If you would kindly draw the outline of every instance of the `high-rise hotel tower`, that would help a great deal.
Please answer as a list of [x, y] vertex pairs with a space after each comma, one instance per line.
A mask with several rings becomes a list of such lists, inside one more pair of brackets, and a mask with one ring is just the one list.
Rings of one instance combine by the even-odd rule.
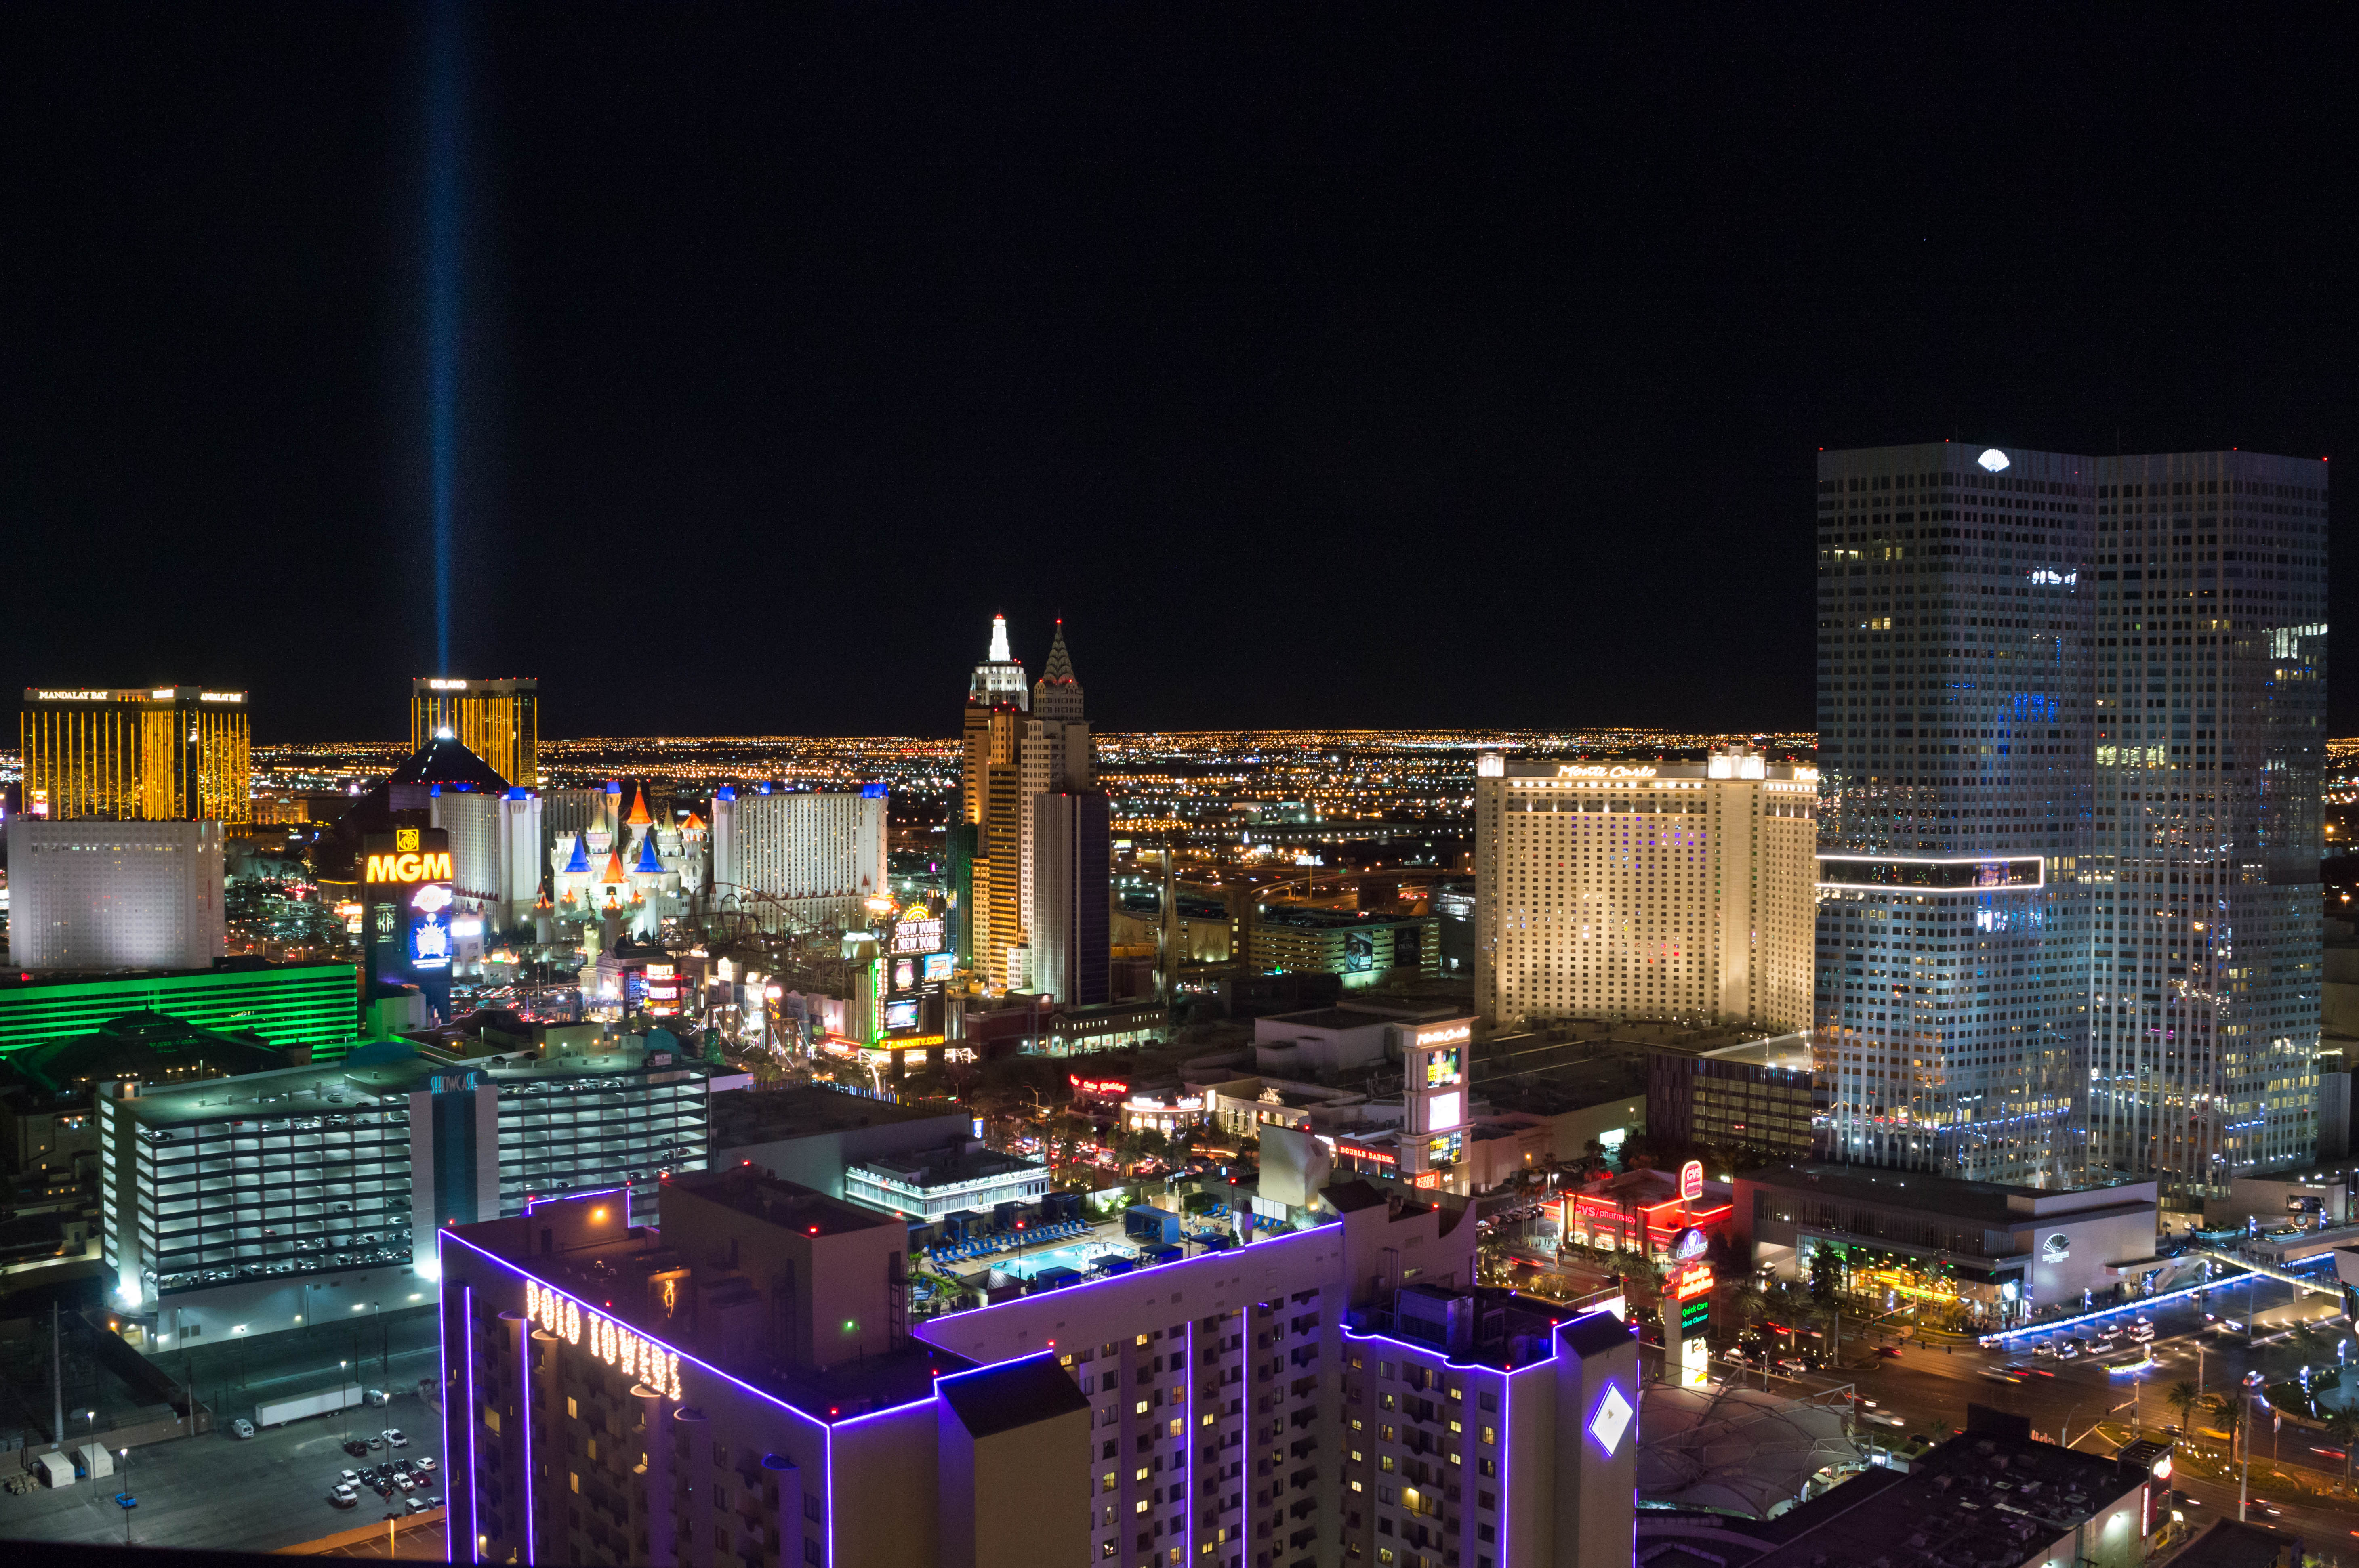
[[1753, 1024], [1785, 1032], [1807, 1028], [1810, 1020], [1816, 789], [1812, 769], [1772, 764], [1748, 747], [1716, 752], [1702, 764], [1514, 762], [1495, 752], [1477, 758], [1475, 786], [1475, 994], [1484, 1017], [1500, 1027], [1597, 1015]]
[[538, 678], [473, 679], [451, 677], [415, 677], [412, 684], [412, 749], [423, 749], [445, 730], [516, 787], [538, 788]]
[[2320, 946], [2320, 786], [2323, 755], [2325, 466], [2236, 451], [2103, 459], [1932, 443], [1821, 454], [1818, 502], [1821, 806], [1817, 1050], [1830, 1100], [1829, 1152], [1870, 1162], [2045, 1185], [2117, 1170], [2157, 1176], [2181, 1197], [2223, 1193], [2233, 1173], [2306, 1159], [2314, 1148]]
[[20, 720], [23, 812], [31, 816], [130, 820], [211, 819], [236, 824], [250, 820], [250, 738], [246, 692], [183, 687], [146, 689], [25, 688]]

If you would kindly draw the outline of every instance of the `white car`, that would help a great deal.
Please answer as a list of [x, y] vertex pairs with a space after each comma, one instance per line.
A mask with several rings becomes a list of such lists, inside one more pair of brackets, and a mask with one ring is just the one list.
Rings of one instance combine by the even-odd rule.
[[1895, 1428], [1904, 1427], [1908, 1424], [1904, 1419], [1886, 1411], [1868, 1411], [1864, 1419]]
[[408, 1446], [408, 1441], [405, 1434], [397, 1429], [386, 1429], [381, 1434], [391, 1448], [397, 1449]]

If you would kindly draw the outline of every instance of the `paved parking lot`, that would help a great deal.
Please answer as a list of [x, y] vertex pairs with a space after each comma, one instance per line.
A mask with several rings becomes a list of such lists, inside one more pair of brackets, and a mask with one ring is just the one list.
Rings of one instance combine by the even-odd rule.
[[[130, 1519], [130, 1541], [182, 1549], [267, 1552], [320, 1539], [337, 1530], [384, 1519], [388, 1503], [364, 1490], [359, 1508], [340, 1511], [325, 1500], [338, 1471], [384, 1460], [385, 1451], [358, 1461], [342, 1454], [343, 1414], [306, 1418], [241, 1442], [222, 1432], [133, 1449], [127, 1473], [19, 1496], [0, 1495], [0, 1539], [122, 1542], [125, 1523], [113, 1498], [117, 1491], [129, 1490], [139, 1501]], [[439, 1424], [414, 1390], [380, 1408], [360, 1407], [348, 1411], [355, 1435], [395, 1425], [412, 1440], [397, 1457], [434, 1455], [440, 1465]], [[442, 1491], [439, 1478], [424, 1496]]]

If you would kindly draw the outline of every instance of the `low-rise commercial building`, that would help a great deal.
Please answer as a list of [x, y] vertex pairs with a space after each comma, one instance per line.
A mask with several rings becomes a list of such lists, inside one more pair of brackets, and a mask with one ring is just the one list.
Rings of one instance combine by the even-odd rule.
[[1806, 1034], [1787, 1035], [1701, 1050], [1656, 1045], [1647, 1052], [1647, 1127], [1657, 1134], [1725, 1150], [1755, 1150], [1774, 1156], [1806, 1156], [1814, 1150], [1814, 1128], [1824, 1104], [1823, 1091], [1814, 1084], [1810, 1042]]
[[1817, 1251], [1832, 1250], [1852, 1290], [1961, 1309], [1977, 1323], [2003, 1323], [2122, 1284], [2138, 1271], [2121, 1267], [2154, 1259], [2158, 1210], [2157, 1184], [2152, 1180], [2070, 1191], [2056, 1191], [1816, 1162], [1795, 1162], [1739, 1173], [1735, 1182], [1734, 1225], [1755, 1267], [1788, 1279], [1810, 1279]]
[[723, 1169], [746, 1164], [777, 1177], [841, 1198], [845, 1197], [845, 1173], [852, 1164], [867, 1158], [908, 1154], [942, 1146], [971, 1132], [971, 1119], [961, 1111], [916, 1109], [819, 1085], [748, 1091], [715, 1096], [712, 1103], [712, 1163]]
[[1431, 915], [1396, 915], [1281, 904], [1264, 907], [1254, 914], [1248, 958], [1253, 968], [1266, 972], [1310, 972], [1339, 975], [1347, 990], [1406, 974], [1431, 979], [1438, 970], [1437, 925]]
[[1046, 1165], [991, 1150], [962, 1132], [942, 1146], [899, 1154], [873, 1154], [855, 1159], [847, 1165], [843, 1178], [845, 1196], [874, 1208], [933, 1222], [961, 1211], [989, 1212], [1002, 1203], [1034, 1204], [1049, 1190], [1050, 1179]]

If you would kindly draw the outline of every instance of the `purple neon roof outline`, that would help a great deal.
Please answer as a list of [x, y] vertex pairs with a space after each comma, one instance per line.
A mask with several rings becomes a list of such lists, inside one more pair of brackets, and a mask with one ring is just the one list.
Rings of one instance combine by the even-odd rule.
[[525, 1217], [528, 1217], [538, 1207], [549, 1203], [584, 1200], [607, 1195], [618, 1192], [624, 1195], [625, 1228], [632, 1225], [630, 1206], [633, 1190], [629, 1184], [625, 1184], [607, 1188], [584, 1191], [528, 1195], [524, 1210]]
[[1611, 1308], [1601, 1307], [1569, 1318], [1552, 1321], [1548, 1354], [1529, 1362], [1507, 1367], [1494, 1367], [1484, 1363], [1451, 1359], [1444, 1348], [1376, 1332], [1360, 1332], [1339, 1325], [1341, 1335], [1349, 1339], [1393, 1344], [1418, 1354], [1440, 1356], [1448, 1368], [1473, 1370], [1481, 1370], [1508, 1376], [1553, 1362], [1560, 1354], [1557, 1331], [1592, 1316], [1603, 1314], [1613, 1315]]
[[495, 1265], [532, 1282], [596, 1315], [604, 1317], [695, 1367], [723, 1379], [803, 1420], [825, 1427], [896, 1413], [931, 1403], [932, 1394], [880, 1411], [864, 1412], [850, 1417], [819, 1416], [756, 1387], [615, 1316], [611, 1308], [594, 1305], [519, 1266], [492, 1253], [448, 1229], [438, 1231], [438, 1238], [458, 1243]]

